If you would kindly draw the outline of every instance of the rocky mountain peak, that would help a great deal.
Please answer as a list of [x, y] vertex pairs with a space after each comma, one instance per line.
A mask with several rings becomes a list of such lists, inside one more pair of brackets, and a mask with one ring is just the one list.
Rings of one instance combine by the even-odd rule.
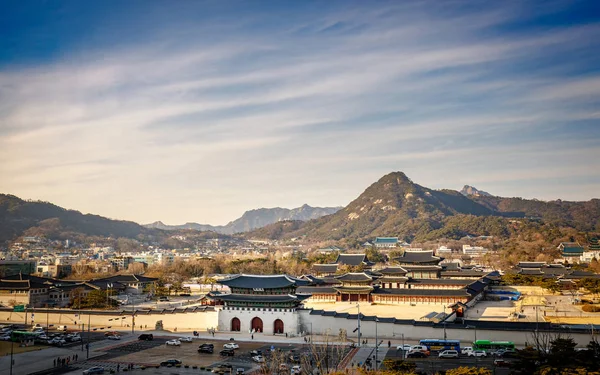
[[466, 196], [492, 196], [492, 195], [486, 192], [469, 185], [465, 185], [461, 190], [460, 193]]

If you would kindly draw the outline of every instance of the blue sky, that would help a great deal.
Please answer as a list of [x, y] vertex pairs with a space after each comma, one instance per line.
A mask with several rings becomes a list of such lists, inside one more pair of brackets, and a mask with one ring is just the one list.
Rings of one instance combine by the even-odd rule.
[[109, 1], [26, 1], [4, 3], [0, 25], [0, 191], [27, 198], [47, 200], [68, 208], [145, 223], [157, 220], [175, 224], [188, 221], [223, 224], [257, 207], [297, 207], [304, 203], [323, 206], [346, 205], [373, 182], [390, 171], [403, 171], [416, 182], [427, 187], [460, 189], [466, 183], [498, 195], [545, 199], [586, 200], [600, 195], [600, 6], [594, 1], [495, 2], [490, 3], [419, 1], [409, 2]]

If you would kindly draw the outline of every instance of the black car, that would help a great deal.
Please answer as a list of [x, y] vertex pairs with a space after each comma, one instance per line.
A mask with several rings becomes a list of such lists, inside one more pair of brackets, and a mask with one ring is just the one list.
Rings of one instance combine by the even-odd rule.
[[416, 352], [409, 353], [407, 354], [407, 358], [425, 358], [428, 356], [424, 353], [419, 351], [414, 351]]
[[234, 356], [235, 353], [234, 350], [230, 349], [224, 349], [219, 352], [221, 356]]
[[210, 343], [204, 343], [199, 346], [200, 347], [207, 347], [214, 348], [214, 344]]
[[289, 358], [290, 362], [295, 363], [300, 363], [300, 358], [299, 356], [294, 354], [290, 354]]
[[153, 334], [140, 334], [142, 335], [138, 336], [138, 340], [145, 341], [152, 341], [153, 339]]
[[212, 354], [214, 351], [215, 350], [211, 347], [206, 346], [202, 346], [198, 348], [198, 353], [205, 353]]
[[182, 364], [182, 361], [175, 359], [171, 359], [164, 361], [159, 364], [162, 366], [175, 365]]

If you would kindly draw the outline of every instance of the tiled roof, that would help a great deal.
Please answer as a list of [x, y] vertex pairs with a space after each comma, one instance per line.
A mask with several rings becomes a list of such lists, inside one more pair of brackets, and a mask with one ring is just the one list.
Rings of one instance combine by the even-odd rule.
[[400, 289], [392, 288], [393, 289], [385, 288], [381, 288], [372, 292], [372, 294], [381, 295], [393, 295], [416, 296], [438, 296], [461, 297], [468, 297], [469, 295], [465, 289], [406, 289], [398, 288]]
[[442, 269], [442, 267], [435, 265], [405, 265], [402, 267], [408, 271], [408, 272], [417, 271], [437, 271]]
[[371, 276], [363, 272], [359, 272], [361, 273], [347, 273], [343, 275], [335, 277], [337, 279], [343, 282], [369, 282], [375, 279]]
[[30, 289], [30, 285], [28, 280], [0, 280], [0, 290], [28, 290]]
[[407, 282], [407, 284], [433, 285], [463, 285], [465, 286], [473, 283], [473, 279], [412, 279]]
[[308, 284], [308, 282], [285, 275], [237, 275], [231, 278], [217, 281], [220, 284], [231, 287], [244, 288], [284, 288], [300, 284]]
[[461, 270], [459, 271], [442, 271], [440, 275], [442, 276], [440, 277], [482, 277], [486, 275], [486, 272], [473, 270]]
[[404, 268], [400, 267], [387, 267], [378, 271], [377, 272], [384, 275], [405, 275], [407, 272]]
[[423, 250], [416, 251], [406, 250], [403, 255], [394, 259], [402, 264], [411, 264], [430, 263], [434, 263], [439, 262], [443, 259], [433, 255], [433, 250], [427, 251], [421, 251]]
[[366, 254], [339, 254], [335, 262], [334, 263], [343, 265], [356, 266], [362, 265], [363, 263], [367, 264], [369, 263]]
[[332, 287], [324, 286], [325, 287], [309, 286], [304, 286], [297, 288], [296, 293], [297, 294], [335, 294], [336, 290]]
[[517, 267], [522, 268], [539, 268], [545, 265], [547, 263], [543, 262], [519, 262], [517, 266]]
[[363, 292], [369, 292], [373, 290], [374, 288], [370, 286], [351, 286], [353, 287], [347, 286], [335, 286], [334, 289], [342, 293]]
[[335, 273], [337, 270], [338, 265], [336, 264], [313, 264], [312, 269], [313, 271], [321, 273]]
[[98, 281], [100, 280], [110, 282], [130, 283], [139, 282], [150, 282], [157, 281], [159, 278], [154, 278], [146, 277], [141, 275], [127, 274], [122, 275], [116, 275], [100, 279], [95, 279]]
[[214, 298], [227, 302], [272, 302], [270, 303], [285, 302], [298, 301], [298, 297], [294, 295], [257, 295], [235, 294], [223, 294], [216, 296]]
[[394, 244], [398, 243], [398, 237], [377, 237], [374, 242], [374, 244]]

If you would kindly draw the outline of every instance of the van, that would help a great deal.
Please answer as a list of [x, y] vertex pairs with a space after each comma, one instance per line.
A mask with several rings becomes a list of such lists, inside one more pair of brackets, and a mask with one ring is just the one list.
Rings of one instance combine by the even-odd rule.
[[429, 351], [427, 347], [423, 345], [414, 345], [416, 346], [412, 346], [409, 352], [416, 352], [418, 351], [423, 352], [429, 354]]
[[138, 340], [143, 341], [152, 341], [153, 339], [153, 334], [142, 334], [138, 336]]
[[461, 354], [465, 354], [467, 355], [474, 350], [473, 349], [473, 348], [469, 346], [467, 346], [462, 348], [461, 349]]
[[57, 330], [59, 331], [63, 331], [63, 332], [67, 330], [67, 326], [65, 325], [59, 325], [58, 327], [57, 325]]

